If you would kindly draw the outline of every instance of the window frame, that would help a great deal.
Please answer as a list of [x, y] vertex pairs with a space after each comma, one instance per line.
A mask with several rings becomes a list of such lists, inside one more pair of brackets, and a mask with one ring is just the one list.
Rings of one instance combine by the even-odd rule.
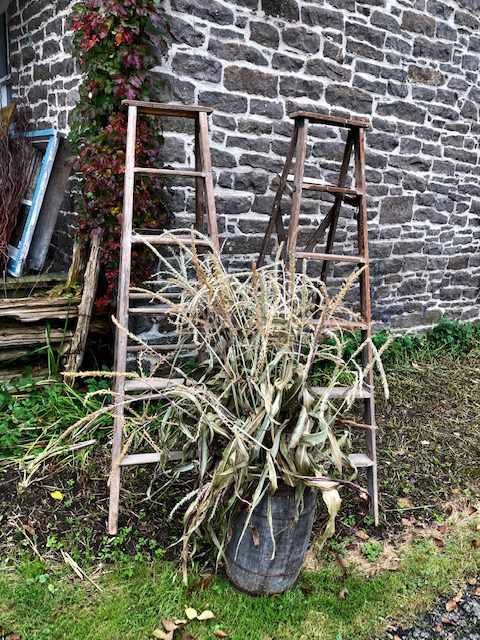
[[7, 75], [0, 77], [0, 108], [6, 107], [10, 100], [10, 81], [11, 77], [10, 62], [9, 31], [8, 26], [8, 12], [6, 9], [4, 12], [0, 13], [0, 17], [4, 17], [5, 23], [5, 45], [6, 51]]

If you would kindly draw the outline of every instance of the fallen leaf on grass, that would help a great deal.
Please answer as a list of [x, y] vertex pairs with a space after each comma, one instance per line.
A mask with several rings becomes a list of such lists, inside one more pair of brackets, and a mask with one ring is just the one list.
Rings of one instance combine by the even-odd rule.
[[59, 491], [58, 490], [51, 492], [51, 494], [50, 494], [53, 499], [58, 501], [62, 501], [64, 497], [63, 494]]
[[448, 611], [446, 612], [451, 612], [457, 609], [458, 607], [458, 603], [454, 600], [450, 600], [446, 603], [445, 608]]
[[159, 629], [154, 629], [152, 636], [158, 640], [173, 640], [174, 635], [174, 631], [168, 632], [163, 631], [165, 630]]
[[190, 607], [186, 607], [185, 610], [185, 614], [188, 620], [193, 620], [197, 618], [198, 617], [198, 613], [195, 609]]
[[364, 531], [363, 530], [359, 530], [355, 532], [355, 535], [360, 539], [365, 541], [369, 539], [370, 536]]
[[347, 598], [348, 594], [349, 593], [347, 588], [343, 588], [339, 593], [339, 595], [338, 597], [343, 600], [344, 600]]
[[413, 505], [412, 501], [408, 498], [400, 498], [397, 500], [397, 504], [400, 509], [408, 509], [413, 507]]
[[169, 619], [163, 619], [162, 622], [163, 628], [164, 626], [165, 631], [169, 632], [174, 631], [179, 627], [176, 623]]
[[214, 636], [218, 638], [226, 638], [228, 637], [226, 633], [222, 630], [218, 630], [214, 632]]
[[199, 586], [199, 590], [203, 591], [204, 590], [208, 589], [214, 577], [213, 574], [204, 574], [206, 575], [202, 575], [201, 580]]
[[187, 624], [187, 620], [185, 619], [175, 619], [174, 622], [177, 626], [179, 626]]
[[205, 610], [197, 616], [197, 620], [202, 621], [206, 621], [215, 618], [215, 616], [213, 612], [209, 610]]

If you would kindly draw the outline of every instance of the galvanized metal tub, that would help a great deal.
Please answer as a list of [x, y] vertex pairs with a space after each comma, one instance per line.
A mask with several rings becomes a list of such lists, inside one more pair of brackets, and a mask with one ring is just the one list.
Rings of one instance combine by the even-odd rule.
[[[294, 488], [283, 486], [273, 496], [265, 496], [254, 510], [249, 524], [243, 537], [239, 542], [248, 514], [246, 509], [240, 510], [233, 521], [231, 537], [226, 548], [226, 572], [233, 585], [243, 591], [254, 595], [282, 593], [293, 586], [301, 569], [311, 536], [315, 514], [316, 492], [308, 487], [305, 491], [303, 509], [297, 517]], [[274, 547], [268, 519], [268, 502], [269, 498], [271, 502], [273, 533], [275, 541], [275, 554], [272, 559]]]

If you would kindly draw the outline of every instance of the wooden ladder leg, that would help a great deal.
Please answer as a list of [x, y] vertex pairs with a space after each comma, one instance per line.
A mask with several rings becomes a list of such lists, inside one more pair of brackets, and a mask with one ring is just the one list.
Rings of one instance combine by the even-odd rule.
[[[335, 198], [334, 204], [332, 208], [332, 213], [326, 247], [326, 253], [328, 254], [332, 253], [341, 207], [343, 200], [343, 194], [338, 194]], [[353, 135], [351, 130], [349, 130], [346, 143], [340, 171], [339, 175], [338, 184], [339, 187], [344, 187], [346, 182], [353, 148]], [[322, 266], [321, 279], [326, 284], [328, 269], [328, 261], [324, 261]]]
[[[369, 340], [362, 353], [363, 365], [365, 367], [373, 362], [373, 356], [371, 344], [371, 304], [368, 235], [368, 218], [366, 192], [365, 161], [365, 132], [363, 128], [355, 130], [355, 170], [356, 188], [363, 194], [359, 196], [359, 206], [357, 226], [358, 236], [359, 254], [365, 258], [365, 267], [360, 277], [360, 288], [361, 314], [368, 327], [362, 334], [363, 340]], [[370, 498], [370, 511], [378, 527], [379, 521], [378, 485], [377, 470], [376, 439], [376, 433], [374, 429], [369, 429], [366, 434], [367, 442], [367, 455], [373, 462], [373, 466], [367, 469], [368, 490]], [[367, 375], [367, 380], [370, 390], [370, 397], [364, 400], [364, 419], [366, 423], [375, 426], [375, 408], [373, 367], [371, 365]]]
[[[205, 190], [204, 179], [196, 177], [195, 182], [196, 189], [195, 208], [195, 229], [203, 234], [205, 232], [204, 225], [205, 203]], [[195, 167], [196, 171], [203, 171], [202, 158], [200, 148], [200, 125], [198, 115], [195, 119]]]
[[303, 190], [304, 175], [308, 133], [308, 124], [306, 118], [298, 118], [298, 132], [295, 158], [294, 191], [292, 199], [292, 203], [288, 236], [288, 241], [287, 252], [288, 256], [292, 255], [296, 250], [298, 238], [301, 202]]
[[200, 112], [198, 117], [199, 119], [199, 146], [202, 169], [205, 174], [205, 189], [207, 209], [208, 229], [210, 237], [215, 248], [220, 252], [220, 246], [214, 192], [212, 169], [209, 143], [208, 120], [208, 115], [204, 112]]
[[286, 159], [278, 187], [273, 204], [270, 219], [263, 239], [259, 257], [256, 264], [258, 268], [264, 264], [268, 243], [275, 227], [277, 231], [278, 241], [280, 243], [285, 241], [285, 231], [283, 226], [283, 222], [281, 218], [281, 200], [287, 184], [288, 176], [291, 170], [292, 163], [297, 143], [298, 135], [298, 126], [296, 121], [287, 153]]
[[[129, 106], [126, 152], [122, 230], [120, 258], [120, 268], [118, 288], [117, 313], [117, 319], [120, 326], [128, 328], [129, 297], [133, 217], [134, 184], [135, 176], [135, 150], [136, 140], [137, 106]], [[117, 327], [115, 345], [115, 361], [114, 400], [115, 404], [112, 451], [112, 461], [110, 477], [110, 493], [108, 531], [112, 536], [117, 533], [121, 474], [120, 459], [122, 451], [122, 443], [124, 420], [125, 377], [127, 352], [127, 334]]]

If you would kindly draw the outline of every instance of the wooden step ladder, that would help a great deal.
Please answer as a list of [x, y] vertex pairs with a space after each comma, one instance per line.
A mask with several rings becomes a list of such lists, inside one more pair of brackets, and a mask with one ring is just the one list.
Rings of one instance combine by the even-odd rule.
[[[361, 318], [359, 322], [349, 322], [333, 319], [329, 325], [350, 330], [361, 330], [364, 341], [371, 337], [371, 312], [367, 206], [365, 164], [365, 130], [370, 127], [370, 121], [360, 118], [345, 118], [300, 111], [290, 114], [295, 124], [283, 171], [280, 177], [269, 221], [257, 263], [258, 268], [264, 263], [271, 236], [276, 231], [278, 242], [284, 244], [284, 258], [294, 255], [299, 260], [322, 261], [321, 280], [326, 283], [329, 262], [334, 261], [351, 263], [365, 268], [359, 276]], [[305, 163], [307, 152], [309, 123], [317, 125], [325, 125], [348, 129], [337, 185], [324, 184], [318, 180], [305, 177]], [[377, 525], [379, 517], [373, 367], [366, 374], [366, 387], [356, 400], [363, 403], [363, 424], [350, 421], [350, 426], [361, 427], [366, 437], [366, 454], [351, 454], [350, 461], [356, 468], [366, 468], [371, 512]], [[298, 247], [299, 223], [303, 190], [311, 190], [335, 195], [333, 204], [318, 228], [314, 230], [302, 251]], [[357, 225], [358, 255], [345, 255], [332, 253], [341, 207], [344, 202], [357, 209]], [[292, 199], [288, 233], [284, 227], [281, 210], [282, 196], [289, 191]], [[371, 363], [373, 357], [371, 344], [367, 343], [362, 353], [363, 366]], [[352, 154], [354, 158], [354, 176], [355, 188], [346, 188]], [[314, 252], [315, 246], [322, 240], [328, 228], [328, 234], [324, 253]], [[348, 393], [350, 389], [345, 389], [344, 394]]]
[[[126, 100], [122, 103], [128, 107], [128, 122], [126, 151], [123, 212], [120, 251], [120, 265], [117, 310], [117, 319], [120, 327], [128, 327], [129, 316], [137, 314], [154, 316], [165, 315], [166, 308], [156, 305], [137, 307], [131, 307], [130, 302], [140, 298], [130, 290], [132, 244], [166, 245], [172, 242], [161, 235], [138, 233], [133, 229], [135, 176], [153, 176], [194, 178], [195, 182], [196, 201], [195, 206], [195, 229], [203, 233], [205, 208], [207, 212], [207, 230], [213, 247], [219, 251], [219, 239], [215, 206], [208, 126], [208, 116], [213, 110], [207, 107], [163, 104], [157, 103]], [[115, 403], [110, 490], [108, 532], [113, 535], [117, 533], [121, 477], [121, 467], [158, 462], [161, 456], [156, 453], [143, 453], [122, 456], [125, 394], [153, 390], [161, 390], [178, 381], [156, 378], [126, 380], [128, 337], [126, 332], [117, 329], [115, 345], [115, 376], [113, 384]], [[195, 124], [195, 169], [167, 169], [135, 166], [135, 155], [138, 115], [191, 119]], [[192, 244], [192, 237], [177, 237], [176, 243]], [[210, 246], [207, 241], [195, 240], [196, 244]]]

